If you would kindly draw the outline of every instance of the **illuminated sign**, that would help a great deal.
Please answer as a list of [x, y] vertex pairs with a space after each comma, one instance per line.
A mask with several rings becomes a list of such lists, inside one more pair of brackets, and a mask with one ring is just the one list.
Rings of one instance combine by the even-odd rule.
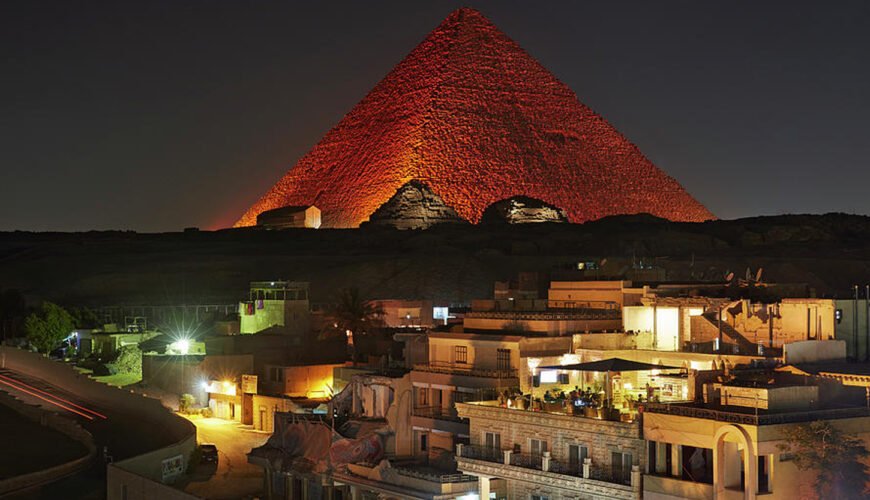
[[542, 370], [540, 373], [540, 383], [556, 383], [558, 380], [558, 372], [555, 370]]

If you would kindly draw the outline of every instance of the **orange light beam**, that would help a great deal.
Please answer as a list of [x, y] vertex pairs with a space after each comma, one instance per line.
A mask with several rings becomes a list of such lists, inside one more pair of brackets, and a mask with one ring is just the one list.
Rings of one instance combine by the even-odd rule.
[[[45, 395], [51, 398], [62, 402], [84, 411], [88, 413], [106, 420], [108, 417], [100, 413], [72, 402], [60, 397], [37, 388], [22, 381], [1, 375], [0, 374], [0, 379], [5, 379], [7, 384], [8, 385], [17, 384], [21, 386], [26, 387], [32, 390]], [[39, 398], [46, 399], [39, 396]], [[59, 404], [58, 404], [58, 406], [64, 406]], [[11, 380], [12, 384], [9, 384]]]

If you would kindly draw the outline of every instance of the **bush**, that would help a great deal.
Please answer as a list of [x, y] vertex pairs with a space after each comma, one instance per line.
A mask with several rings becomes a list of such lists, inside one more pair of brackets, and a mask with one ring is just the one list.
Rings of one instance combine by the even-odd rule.
[[179, 401], [179, 412], [184, 413], [189, 413], [196, 401], [195, 397], [191, 394], [183, 394]]
[[211, 418], [213, 415], [211, 408], [206, 407], [201, 410], [201, 413], [202, 417], [207, 418]]
[[136, 345], [128, 345], [120, 348], [118, 355], [113, 364], [116, 366], [119, 373], [130, 374], [141, 374], [142, 368], [142, 352]]

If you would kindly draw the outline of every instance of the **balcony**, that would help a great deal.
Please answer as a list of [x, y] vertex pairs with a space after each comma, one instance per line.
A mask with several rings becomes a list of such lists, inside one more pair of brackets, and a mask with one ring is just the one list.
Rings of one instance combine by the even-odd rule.
[[641, 474], [637, 466], [633, 466], [631, 470], [624, 469], [616, 470], [595, 465], [587, 458], [585, 464], [566, 463], [552, 458], [548, 451], [543, 454], [519, 453], [478, 445], [458, 445], [456, 452], [457, 465], [462, 471], [469, 474], [493, 474], [492, 464], [500, 464], [497, 476], [512, 479], [541, 484], [558, 484], [573, 491], [586, 492], [600, 496], [603, 490], [614, 499], [639, 499]]
[[426, 406], [424, 407], [415, 407], [413, 410], [413, 415], [419, 417], [429, 418], [454, 422], [467, 423], [467, 419], [459, 417], [454, 408], [446, 408], [439, 406]]
[[428, 362], [430, 363], [414, 364], [414, 370], [423, 372], [447, 374], [452, 375], [460, 375], [486, 378], [505, 379], [518, 377], [518, 370], [511, 368], [500, 368], [494, 369], [480, 368], [468, 364], [441, 362]]

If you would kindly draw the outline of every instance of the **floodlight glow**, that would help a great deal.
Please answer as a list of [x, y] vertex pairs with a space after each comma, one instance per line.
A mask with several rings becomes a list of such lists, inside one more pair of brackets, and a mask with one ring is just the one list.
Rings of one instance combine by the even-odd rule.
[[190, 348], [190, 344], [189, 340], [185, 339], [183, 339], [176, 342], [176, 346], [179, 352], [183, 355], [189, 354], [188, 353]]

